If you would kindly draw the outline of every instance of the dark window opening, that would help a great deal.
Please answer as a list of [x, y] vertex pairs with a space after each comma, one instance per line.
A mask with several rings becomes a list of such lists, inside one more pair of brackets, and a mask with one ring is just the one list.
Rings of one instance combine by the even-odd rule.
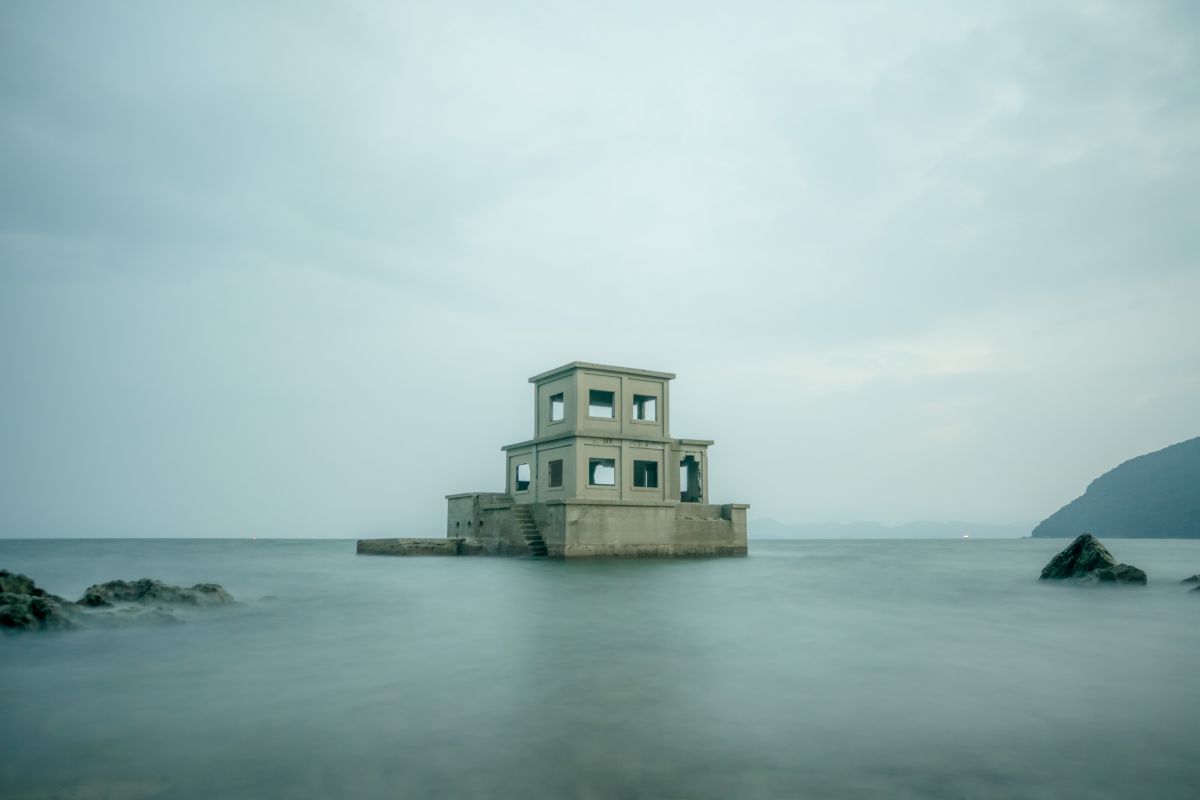
[[633, 419], [643, 421], [656, 421], [656, 396], [636, 395], [633, 396]]
[[589, 416], [612, 419], [614, 415], [614, 392], [610, 391], [594, 390], [589, 390], [589, 403], [588, 412]]
[[549, 399], [549, 417], [551, 422], [563, 421], [565, 412], [565, 402], [563, 393], [559, 393], [552, 395]]
[[700, 467], [699, 462], [695, 456], [689, 455], [682, 459], [680, 466], [680, 502], [702, 502]]
[[633, 463], [633, 472], [634, 486], [641, 488], [658, 488], [658, 461], [649, 461], [635, 460]]
[[517, 464], [516, 471], [516, 491], [525, 491], [529, 489], [530, 481], [530, 465], [526, 463]]
[[560, 488], [563, 484], [563, 461], [560, 459], [549, 461], [549, 484], [550, 488]]
[[615, 486], [615, 459], [590, 458], [589, 461], [589, 484], [600, 486]]

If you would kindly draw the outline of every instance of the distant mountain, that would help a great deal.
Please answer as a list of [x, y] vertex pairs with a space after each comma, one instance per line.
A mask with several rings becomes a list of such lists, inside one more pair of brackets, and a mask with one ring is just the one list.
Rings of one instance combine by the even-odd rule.
[[1018, 523], [1003, 525], [956, 522], [918, 521], [890, 527], [877, 522], [831, 523], [785, 523], [770, 519], [756, 519], [749, 522], [748, 536], [752, 539], [913, 539], [936, 538], [1018, 538], [1030, 535], [1031, 523]]
[[1034, 529], [1032, 536], [1072, 538], [1087, 531], [1100, 538], [1200, 538], [1200, 436], [1127, 461], [1094, 480], [1082, 495], [1053, 514]]

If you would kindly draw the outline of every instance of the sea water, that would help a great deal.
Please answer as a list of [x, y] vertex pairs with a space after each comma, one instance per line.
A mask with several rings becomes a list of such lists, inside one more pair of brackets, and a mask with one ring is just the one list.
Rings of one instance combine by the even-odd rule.
[[151, 577], [178, 584], [220, 582], [240, 601], [236, 606], [182, 613], [182, 623], [0, 636], [0, 796], [8, 798], [1141, 798], [1190, 796], [1200, 784], [1200, 597], [1177, 582], [1200, 570], [1200, 541], [1108, 541], [1117, 557], [1149, 573], [1148, 588], [1084, 588], [1035, 580], [1063, 540], [1005, 540], [752, 542], [749, 557], [711, 560], [583, 561], [355, 556], [353, 541], [111, 540], [0, 541], [0, 567], [28, 574], [49, 591], [74, 599], [95, 581]]

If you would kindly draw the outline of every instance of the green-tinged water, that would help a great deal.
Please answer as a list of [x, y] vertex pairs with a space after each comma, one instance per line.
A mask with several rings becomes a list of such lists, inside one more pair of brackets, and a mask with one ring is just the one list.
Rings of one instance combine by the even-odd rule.
[[0, 567], [26, 573], [51, 592], [74, 598], [91, 582], [152, 576], [172, 583], [220, 582], [242, 602], [235, 607], [193, 612], [181, 624], [0, 637], [0, 796], [8, 798], [926, 798], [1141, 798], [1189, 796], [1200, 783], [1200, 598], [1177, 581], [1200, 570], [1200, 541], [1108, 541], [1115, 556], [1148, 572], [1149, 587], [1082, 589], [1035, 580], [1064, 540], [753, 542], [747, 559], [563, 562], [507, 559], [358, 557], [352, 541], [115, 540], [0, 541]]

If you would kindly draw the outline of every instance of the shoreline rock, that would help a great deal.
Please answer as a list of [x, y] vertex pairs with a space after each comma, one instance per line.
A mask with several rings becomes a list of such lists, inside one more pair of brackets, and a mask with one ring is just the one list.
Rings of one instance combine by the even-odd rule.
[[162, 603], [200, 606], [229, 604], [235, 601], [221, 586], [214, 584], [197, 584], [189, 588], [175, 586], [149, 579], [141, 579], [136, 581], [115, 580], [89, 587], [79, 601], [79, 605], [94, 607], [110, 606], [120, 603]]
[[1147, 581], [1146, 573], [1138, 568], [1118, 562], [1101, 542], [1089, 533], [1084, 533], [1051, 559], [1041, 572], [1039, 580], [1053, 580], [1076, 579], [1081, 585], [1092, 585], [1104, 583], [1146, 585]]
[[0, 628], [23, 630], [38, 630], [69, 629], [76, 626], [71, 609], [73, 603], [37, 587], [33, 580], [22, 574], [12, 573], [6, 570], [0, 570]]
[[79, 601], [73, 602], [42, 590], [27, 576], [0, 569], [0, 629], [16, 631], [65, 630], [94, 624], [111, 626], [129, 621], [167, 623], [180, 622], [164, 605], [201, 607], [235, 603], [235, 599], [218, 584], [197, 584], [189, 588], [175, 586], [149, 579], [134, 581], [117, 580], [89, 587]]

